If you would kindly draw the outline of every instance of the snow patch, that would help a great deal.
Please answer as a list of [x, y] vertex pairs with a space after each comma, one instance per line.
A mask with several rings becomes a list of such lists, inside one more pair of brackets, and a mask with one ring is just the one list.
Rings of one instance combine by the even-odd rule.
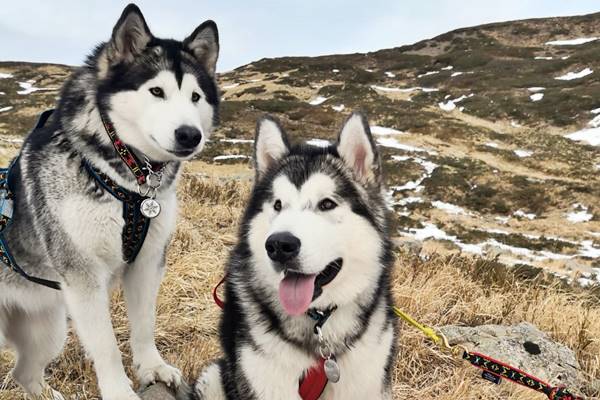
[[544, 43], [547, 45], [564, 46], [575, 45], [579, 45], [595, 41], [599, 39], [599, 37], [590, 37], [588, 38], [578, 38], [574, 39], [562, 40], [551, 41]]
[[13, 75], [8, 73], [0, 73], [0, 79], [6, 79], [13, 78]]
[[529, 157], [533, 155], [533, 152], [529, 150], [519, 149], [515, 150], [514, 151], [514, 152], [518, 157], [523, 158]]
[[545, 87], [529, 87], [528, 89], [529, 91], [534, 93], [544, 91], [545, 89]]
[[593, 73], [594, 72], [590, 68], [586, 68], [578, 72], [570, 72], [564, 75], [557, 77], [554, 78], [557, 80], [570, 80], [579, 79], [589, 75]]
[[254, 140], [250, 139], [221, 139], [220, 141], [224, 143], [239, 144], [254, 143]]
[[374, 125], [376, 126], [370, 126], [371, 133], [375, 135], [403, 135], [407, 133], [395, 129], [386, 127], [378, 126]]
[[489, 143], [485, 143], [485, 146], [493, 148], [497, 148], [500, 146], [497, 143], [493, 142], [487, 142]]
[[331, 107], [334, 111], [338, 112], [342, 112], [345, 108], [344, 104], [340, 104], [340, 105], [333, 106]]
[[341, 71], [338, 69], [332, 69], [332, 72], [334, 73], [338, 73]]
[[450, 65], [451, 66], [444, 67], [440, 69], [442, 70], [446, 70], [444, 71], [452, 70], [454, 67]]
[[251, 157], [244, 155], [218, 155], [220, 156], [213, 157], [214, 162], [215, 161], [218, 161], [234, 159], [248, 159]]
[[315, 106], [319, 105], [323, 103], [329, 99], [328, 97], [319, 96], [314, 99], [310, 101], [309, 100], [309, 104]]
[[588, 213], [588, 207], [583, 205], [579, 203], [575, 203], [572, 207], [578, 211], [574, 211], [567, 214], [567, 219], [569, 222], [576, 223], [586, 222], [590, 221], [593, 217], [592, 213]]
[[434, 88], [414, 87], [408, 88], [402, 88], [386, 87], [374, 85], [370, 85], [372, 89], [381, 91], [386, 92], [394, 92], [409, 93], [414, 91], [418, 91], [420, 90], [424, 92], [436, 92], [440, 90], [436, 88]]
[[417, 75], [417, 78], [421, 78], [427, 76], [435, 75], [440, 73], [440, 71], [428, 71], [428, 72], [421, 74]]
[[542, 100], [544, 96], [544, 93], [535, 93], [530, 96], [531, 101], [536, 102]]
[[222, 88], [228, 90], [226, 89], [231, 89], [239, 86], [241, 84], [237, 83], [235, 83], [231, 84], [222, 86]]
[[553, 57], [549, 56], [537, 56], [533, 59], [538, 60], [553, 60]]
[[327, 147], [331, 144], [330, 143], [328, 140], [320, 139], [314, 138], [316, 139], [311, 139], [307, 141], [306, 140], [306, 144], [319, 147]]
[[524, 218], [531, 220], [532, 220], [536, 219], [537, 215], [533, 213], [527, 213], [522, 210], [519, 209], [513, 213], [513, 216]]
[[468, 213], [462, 208], [458, 206], [453, 204], [440, 201], [435, 201], [431, 203], [434, 207], [444, 211], [450, 214], [461, 215], [467, 215]]
[[585, 129], [566, 135], [565, 137], [574, 141], [579, 141], [587, 143], [593, 146], [600, 146], [600, 127], [596, 128]]
[[385, 75], [390, 78], [394, 78], [396, 75], [394, 73], [387, 71], [386, 70]]
[[12, 107], [14, 106], [8, 106], [6, 107], [0, 108], [0, 113], [9, 111], [14, 108]]

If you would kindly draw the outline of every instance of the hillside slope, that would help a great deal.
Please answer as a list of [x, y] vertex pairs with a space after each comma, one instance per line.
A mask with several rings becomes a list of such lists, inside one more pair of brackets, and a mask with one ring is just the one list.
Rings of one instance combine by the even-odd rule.
[[[209, 162], [247, 165], [252, 143], [229, 139], [251, 139], [256, 118], [266, 112], [277, 115], [296, 139], [333, 139], [345, 115], [357, 108], [368, 113], [383, 156], [400, 238], [426, 240], [425, 251], [462, 251], [498, 258], [505, 263], [542, 267], [589, 285], [600, 272], [600, 108], [600, 39], [600, 13], [586, 16], [517, 21], [457, 30], [410, 46], [361, 54], [264, 59], [220, 75], [223, 98], [222, 124], [202, 158]], [[61, 83], [70, 74], [71, 67], [20, 63], [0, 63], [0, 139], [9, 143], [25, 133], [40, 110], [53, 105]]]

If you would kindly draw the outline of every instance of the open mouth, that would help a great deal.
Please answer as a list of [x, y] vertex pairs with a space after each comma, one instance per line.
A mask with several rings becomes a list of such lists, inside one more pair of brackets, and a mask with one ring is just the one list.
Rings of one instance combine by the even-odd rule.
[[290, 270], [285, 271], [285, 275], [279, 286], [279, 295], [281, 303], [284, 309], [288, 314], [293, 316], [303, 314], [308, 310], [310, 303], [320, 296], [323, 291], [323, 287], [332, 282], [336, 277], [342, 268], [343, 262], [343, 258], [338, 258], [327, 265], [323, 271], [318, 274], [304, 274]]

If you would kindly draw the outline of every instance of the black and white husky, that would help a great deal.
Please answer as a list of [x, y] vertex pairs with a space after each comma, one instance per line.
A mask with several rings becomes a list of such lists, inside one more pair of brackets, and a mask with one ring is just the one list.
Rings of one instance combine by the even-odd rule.
[[[19, 157], [11, 171], [12, 191], [15, 197], [13, 223], [3, 234], [14, 260], [31, 276], [57, 282], [63, 290], [57, 290], [33, 283], [0, 264], [0, 341], [16, 349], [17, 361], [12, 373], [16, 381], [28, 392], [35, 395], [48, 390], [43, 376], [46, 365], [61, 352], [67, 329], [67, 314], [71, 317], [83, 346], [93, 361], [102, 395], [105, 400], [131, 400], [138, 399], [125, 372], [109, 314], [110, 288], [119, 281], [123, 284], [131, 330], [131, 345], [136, 374], [142, 386], [157, 380], [176, 385], [182, 380], [179, 370], [165, 363], [154, 344], [155, 310], [157, 293], [164, 270], [166, 248], [176, 222], [176, 184], [181, 162], [194, 156], [202, 149], [216, 121], [219, 98], [214, 76], [219, 47], [217, 27], [213, 21], [206, 21], [183, 41], [159, 39], [152, 35], [138, 7], [129, 4], [114, 27], [111, 39], [97, 47], [84, 66], [76, 70], [64, 87], [55, 112], [44, 128], [33, 131], [26, 139]], [[124, 247], [127, 213], [138, 215], [136, 208], [124, 213], [124, 205], [99, 179], [131, 194], [153, 197], [152, 207], [143, 215], [156, 216], [147, 227], [145, 240], [134, 261]], [[136, 165], [125, 164], [124, 159], [137, 159]], [[163, 209], [157, 217], [157, 203]]]
[[299, 386], [308, 370], [325, 362], [324, 369], [329, 380], [319, 399], [391, 399], [391, 375], [396, 346], [396, 327], [390, 307], [390, 275], [393, 259], [387, 228], [386, 209], [379, 157], [366, 120], [362, 115], [355, 113], [345, 123], [336, 143], [327, 147], [290, 146], [286, 135], [276, 121], [268, 116], [258, 122], [255, 145], [256, 182], [241, 224], [239, 241], [231, 254], [227, 269], [226, 301], [220, 332], [224, 357], [207, 368], [195, 383], [195, 396], [201, 399], [262, 400], [300, 399]]

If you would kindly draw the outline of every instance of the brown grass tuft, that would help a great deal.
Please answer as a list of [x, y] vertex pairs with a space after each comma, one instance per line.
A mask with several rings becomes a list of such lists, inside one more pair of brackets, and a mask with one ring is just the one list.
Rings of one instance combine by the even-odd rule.
[[[425, 261], [399, 254], [393, 285], [397, 305], [425, 323], [434, 326], [449, 324], [475, 325], [488, 323], [509, 324], [528, 321], [551, 334], [553, 338], [575, 350], [590, 382], [600, 380], [600, 304], [588, 294], [571, 292], [539, 283], [511, 279], [509, 274], [488, 274], [494, 267], [479, 260], [457, 257], [434, 257]], [[179, 367], [189, 376], [195, 376], [204, 364], [219, 355], [217, 327], [220, 311], [212, 302], [211, 290], [221, 277], [230, 247], [235, 240], [238, 219], [249, 193], [249, 183], [236, 180], [226, 180], [186, 173], [180, 185], [180, 219], [168, 256], [168, 269], [160, 294], [156, 337], [159, 348], [166, 359]], [[408, 326], [401, 324], [400, 351], [394, 372], [394, 398], [438, 399], [442, 400], [471, 399], [526, 400], [545, 398], [526, 389], [507, 383], [497, 386], [481, 380], [476, 369], [451, 359], [434, 348], [418, 333]], [[84, 400], [98, 398], [93, 368], [84, 358], [84, 354], [72, 333], [61, 357], [51, 365], [48, 372], [50, 383], [68, 397]], [[113, 321], [126, 365], [132, 365], [127, 343], [128, 331], [121, 293], [116, 293], [113, 304]], [[0, 392], [0, 400], [22, 399], [23, 395], [13, 384], [8, 383], [8, 389]], [[0, 356], [0, 376], [6, 376], [12, 366], [12, 355], [4, 351]], [[599, 396], [590, 389], [585, 395]]]

